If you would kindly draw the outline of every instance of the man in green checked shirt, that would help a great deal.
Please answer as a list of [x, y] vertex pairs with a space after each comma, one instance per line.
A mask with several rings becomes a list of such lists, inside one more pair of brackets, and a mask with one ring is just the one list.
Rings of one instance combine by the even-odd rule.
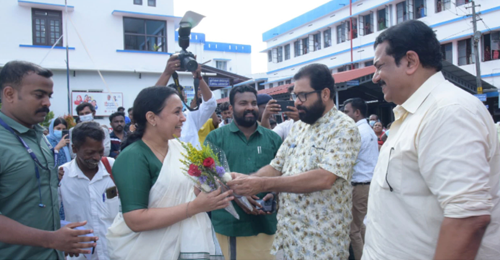
[[[257, 94], [255, 89], [247, 86], [239, 86], [232, 89], [230, 93], [230, 103], [233, 109], [234, 121], [225, 127], [214, 130], [206, 137], [205, 144], [209, 143], [221, 149], [225, 152], [230, 170], [245, 174], [253, 173], [262, 167], [269, 164], [276, 154], [282, 142], [280, 137], [272, 131], [257, 124], [258, 109], [257, 102]], [[276, 259], [270, 253], [277, 225], [276, 213], [268, 214], [254, 208], [252, 213], [243, 206], [234, 206], [241, 219], [236, 219], [224, 210], [219, 210], [212, 212], [212, 220], [223, 254], [227, 260], [242, 259]], [[275, 198], [272, 193], [263, 192], [258, 194], [257, 198], [266, 200]], [[250, 199], [251, 203], [255, 205], [254, 201]]]

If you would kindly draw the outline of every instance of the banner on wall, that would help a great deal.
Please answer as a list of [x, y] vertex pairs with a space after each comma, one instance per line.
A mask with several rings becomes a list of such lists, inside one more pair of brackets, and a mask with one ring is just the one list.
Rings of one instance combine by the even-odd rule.
[[82, 103], [85, 102], [91, 103], [96, 109], [96, 116], [108, 116], [117, 111], [118, 107], [123, 106], [123, 93], [115, 92], [108, 93], [102, 92], [72, 92], [71, 98], [72, 112], [73, 116], [77, 116], [76, 109], [77, 106]]

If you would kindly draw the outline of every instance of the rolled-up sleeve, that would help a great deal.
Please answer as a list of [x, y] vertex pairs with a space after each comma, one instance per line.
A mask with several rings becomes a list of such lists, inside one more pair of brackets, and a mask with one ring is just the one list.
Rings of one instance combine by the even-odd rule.
[[213, 94], [212, 97], [207, 101], [201, 103], [198, 111], [192, 111], [190, 114], [191, 117], [193, 117], [193, 121], [195, 124], [196, 131], [199, 131], [206, 121], [210, 119], [212, 115], [215, 111], [217, 107], [217, 103], [215, 98]]
[[439, 203], [444, 212], [444, 217], [455, 218], [464, 218], [473, 216], [490, 215], [493, 206], [489, 183], [490, 168], [488, 156], [489, 152], [488, 129], [480, 115], [457, 104], [436, 109], [422, 122], [421, 129], [415, 137], [415, 143], [418, 153], [418, 164], [423, 178], [432, 193], [436, 196]]

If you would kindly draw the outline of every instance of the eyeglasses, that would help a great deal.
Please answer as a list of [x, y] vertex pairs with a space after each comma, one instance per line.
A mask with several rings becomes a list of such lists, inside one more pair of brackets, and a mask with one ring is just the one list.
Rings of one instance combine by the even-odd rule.
[[385, 179], [387, 184], [388, 184], [390, 191], [391, 192], [393, 192], [393, 188], [392, 187], [389, 183], [388, 180], [389, 164], [392, 153], [394, 151], [394, 147], [393, 146], [390, 150], [389, 157], [389, 159], [387, 167]]
[[313, 91], [304, 93], [297, 93], [299, 94], [292, 93], [292, 97], [295, 102], [297, 98], [302, 102], [306, 102], [307, 98], [307, 96], [313, 93], [317, 93], [323, 91], [321, 90], [317, 90]]

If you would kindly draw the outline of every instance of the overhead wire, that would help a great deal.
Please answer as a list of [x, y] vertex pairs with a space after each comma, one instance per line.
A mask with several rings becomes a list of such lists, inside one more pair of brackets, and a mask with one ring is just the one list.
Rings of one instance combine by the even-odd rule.
[[[86, 45], [84, 41], [72, 20], [70, 16], [68, 16], [68, 18], [73, 27], [85, 50], [88, 56], [96, 70], [104, 84], [106, 88], [106, 89], [110, 95], [112, 94], [108, 85], [99, 69], [97, 67]], [[114, 103], [117, 108], [118, 106], [117, 101], [113, 100], [113, 104]]]

